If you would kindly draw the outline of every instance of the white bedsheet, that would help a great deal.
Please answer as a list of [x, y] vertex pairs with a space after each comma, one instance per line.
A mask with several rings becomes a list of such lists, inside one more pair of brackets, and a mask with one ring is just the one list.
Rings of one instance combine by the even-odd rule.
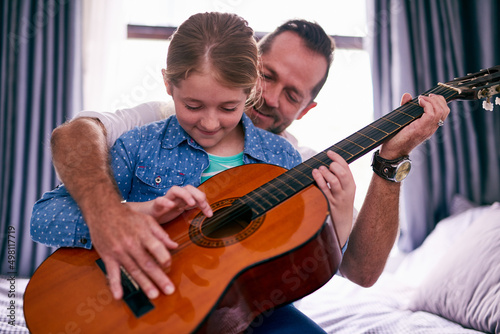
[[376, 284], [370, 288], [363, 288], [339, 276], [333, 278], [319, 290], [295, 303], [298, 308], [316, 322], [328, 333], [345, 334], [378, 333], [377, 334], [387, 333], [402, 334], [406, 333], [417, 334], [476, 334], [481, 332], [464, 328], [436, 315], [425, 312], [412, 312], [405, 308], [415, 288], [409, 285], [404, 284], [394, 275], [390, 273], [384, 273]]
[[26, 326], [23, 310], [23, 296], [29, 279], [6, 276], [0, 276], [0, 333], [5, 333], [12, 334], [16, 333], [28, 334], [29, 332]]

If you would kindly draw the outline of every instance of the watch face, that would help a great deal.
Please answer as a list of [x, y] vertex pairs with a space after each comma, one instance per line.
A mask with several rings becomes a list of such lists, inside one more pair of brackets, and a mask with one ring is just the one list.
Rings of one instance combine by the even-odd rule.
[[398, 166], [396, 170], [395, 177], [396, 182], [400, 182], [405, 179], [408, 174], [409, 174], [411, 167], [411, 162], [407, 160], [408, 161], [405, 161]]

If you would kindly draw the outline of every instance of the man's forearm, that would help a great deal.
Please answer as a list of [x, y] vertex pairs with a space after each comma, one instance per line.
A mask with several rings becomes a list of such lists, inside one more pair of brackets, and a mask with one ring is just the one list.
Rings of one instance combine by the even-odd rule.
[[104, 202], [111, 203], [119, 203], [121, 197], [116, 187], [111, 171], [105, 131], [98, 120], [87, 118], [78, 118], [55, 129], [52, 135], [51, 142], [53, 161], [56, 171], [71, 195], [79, 205], [84, 215]]
[[391, 182], [374, 175], [372, 179], [364, 202], [356, 221], [349, 239], [349, 245], [343, 259], [340, 270], [342, 274], [357, 284], [364, 286], [370, 286], [374, 284], [384, 269], [387, 259], [396, 239], [399, 229], [399, 206], [400, 184]]

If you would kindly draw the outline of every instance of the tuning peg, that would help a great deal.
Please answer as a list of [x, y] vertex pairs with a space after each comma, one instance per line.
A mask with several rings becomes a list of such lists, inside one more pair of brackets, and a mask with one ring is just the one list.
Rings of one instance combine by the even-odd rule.
[[486, 101], [483, 101], [483, 105], [482, 106], [485, 110], [492, 111], [493, 111], [493, 104], [491, 103], [489, 98], [488, 97]]

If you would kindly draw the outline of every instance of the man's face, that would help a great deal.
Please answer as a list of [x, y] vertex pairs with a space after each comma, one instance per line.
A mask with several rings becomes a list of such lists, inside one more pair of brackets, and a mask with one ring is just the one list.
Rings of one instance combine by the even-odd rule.
[[257, 106], [246, 111], [248, 115], [256, 126], [265, 130], [278, 134], [282, 133], [295, 119], [299, 119], [317, 104], [311, 101], [311, 91], [323, 77], [327, 68], [327, 60], [319, 54], [314, 53], [305, 47], [300, 37], [293, 32], [284, 32], [277, 36], [272, 44], [270, 49], [267, 53], [262, 55], [263, 68], [262, 75], [258, 88], [262, 94], [262, 101]]

